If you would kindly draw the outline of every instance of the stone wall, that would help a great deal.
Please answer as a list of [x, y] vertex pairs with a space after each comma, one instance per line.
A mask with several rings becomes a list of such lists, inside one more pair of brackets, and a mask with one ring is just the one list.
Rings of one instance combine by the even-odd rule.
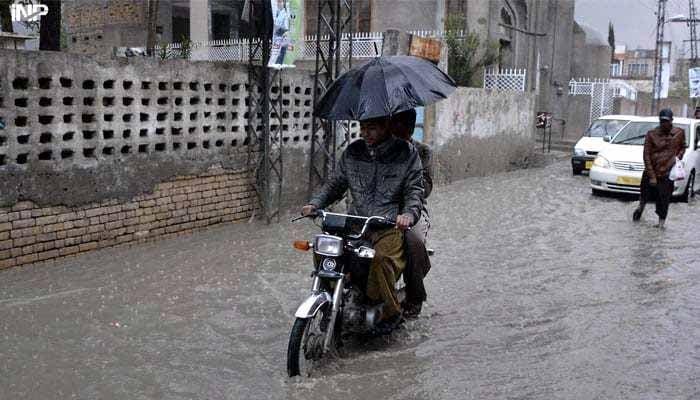
[[509, 92], [489, 92], [482, 89], [460, 88], [450, 98], [437, 104], [430, 113], [432, 121], [426, 121], [426, 136], [435, 149], [435, 162], [437, 180], [444, 183], [472, 176], [479, 176], [524, 167], [530, 162], [535, 148], [534, 135], [535, 95], [531, 93]]

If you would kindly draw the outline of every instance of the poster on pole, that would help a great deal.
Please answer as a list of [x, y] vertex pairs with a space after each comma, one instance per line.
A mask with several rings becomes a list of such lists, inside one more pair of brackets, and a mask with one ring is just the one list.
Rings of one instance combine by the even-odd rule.
[[289, 68], [293, 68], [296, 60], [302, 48], [303, 8], [302, 0], [270, 0], [274, 26], [271, 52], [268, 67], [276, 69]]
[[690, 68], [688, 73], [689, 77], [689, 98], [700, 98], [700, 68]]

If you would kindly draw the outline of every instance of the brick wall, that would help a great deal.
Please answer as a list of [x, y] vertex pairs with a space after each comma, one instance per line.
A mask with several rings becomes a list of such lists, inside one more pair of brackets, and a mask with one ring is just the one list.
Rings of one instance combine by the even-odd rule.
[[50, 207], [39, 207], [34, 202], [22, 201], [11, 207], [0, 208], [0, 269], [77, 254], [100, 248], [122, 244], [143, 242], [157, 238], [191, 232], [196, 229], [215, 224], [248, 219], [259, 206], [253, 187], [254, 181], [249, 170], [231, 171], [216, 167], [198, 175], [180, 176], [173, 180], [156, 185], [153, 193], [136, 196], [130, 201], [108, 200], [98, 203], [75, 207], [56, 206]]
[[68, 51], [83, 54], [111, 54], [113, 46], [141, 47], [145, 46], [146, 34], [147, 2], [140, 0], [63, 0], [63, 25], [68, 36]]

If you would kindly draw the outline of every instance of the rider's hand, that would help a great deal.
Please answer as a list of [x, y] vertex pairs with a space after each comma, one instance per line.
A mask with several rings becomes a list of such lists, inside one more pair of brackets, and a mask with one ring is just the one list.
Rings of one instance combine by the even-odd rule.
[[309, 204], [307, 205], [306, 205], [302, 208], [301, 213], [302, 216], [309, 216], [315, 213], [317, 209], [316, 206]]
[[400, 229], [405, 231], [406, 230], [410, 228], [414, 221], [413, 220], [413, 216], [410, 214], [402, 214], [397, 217], [396, 222], [396, 228]]

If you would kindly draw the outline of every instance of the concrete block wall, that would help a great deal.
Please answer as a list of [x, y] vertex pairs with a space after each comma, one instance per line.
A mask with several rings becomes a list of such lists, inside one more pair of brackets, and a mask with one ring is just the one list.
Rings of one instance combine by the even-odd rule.
[[[258, 147], [251, 149], [245, 127], [261, 132], [260, 114], [249, 120], [246, 66], [181, 60], [164, 61], [140, 59], [100, 60], [71, 53], [0, 51], [0, 116], [8, 125], [0, 134], [0, 266], [8, 267], [123, 243], [134, 243], [218, 223], [248, 219], [259, 206], [253, 187]], [[534, 116], [533, 94], [488, 92], [462, 88], [446, 101], [433, 108], [432, 117], [426, 115], [426, 138], [435, 146], [442, 182], [509, 169], [527, 159], [534, 143], [530, 134]], [[272, 85], [272, 97], [283, 96], [280, 110], [284, 158], [283, 207], [295, 208], [307, 201], [313, 80], [308, 71], [284, 71], [282, 86]], [[351, 123], [351, 141], [358, 137], [358, 123]], [[272, 124], [280, 123], [273, 111]]]
[[[248, 121], [247, 66], [178, 60], [165, 61], [138, 59], [100, 60], [70, 53], [0, 51], [0, 116], [7, 125], [0, 135], [0, 266], [18, 265], [96, 248], [154, 238], [216, 223], [248, 219], [259, 205], [253, 186], [255, 161], [260, 151], [247, 139], [246, 126], [261, 132], [260, 115]], [[304, 72], [284, 71], [283, 85], [272, 87], [273, 96], [282, 96], [281, 119], [285, 150], [299, 162], [285, 161], [285, 201], [297, 195], [296, 205], [304, 201], [308, 173], [305, 161], [310, 139], [313, 80]], [[278, 123], [277, 114], [272, 114], [273, 125]]]
[[535, 94], [531, 92], [502, 92], [471, 88], [459, 88], [448, 99], [436, 104], [427, 123], [426, 132], [429, 142], [434, 148], [434, 163], [436, 179], [438, 183], [446, 183], [472, 176], [483, 176], [498, 172], [521, 168], [529, 165], [534, 156]]

